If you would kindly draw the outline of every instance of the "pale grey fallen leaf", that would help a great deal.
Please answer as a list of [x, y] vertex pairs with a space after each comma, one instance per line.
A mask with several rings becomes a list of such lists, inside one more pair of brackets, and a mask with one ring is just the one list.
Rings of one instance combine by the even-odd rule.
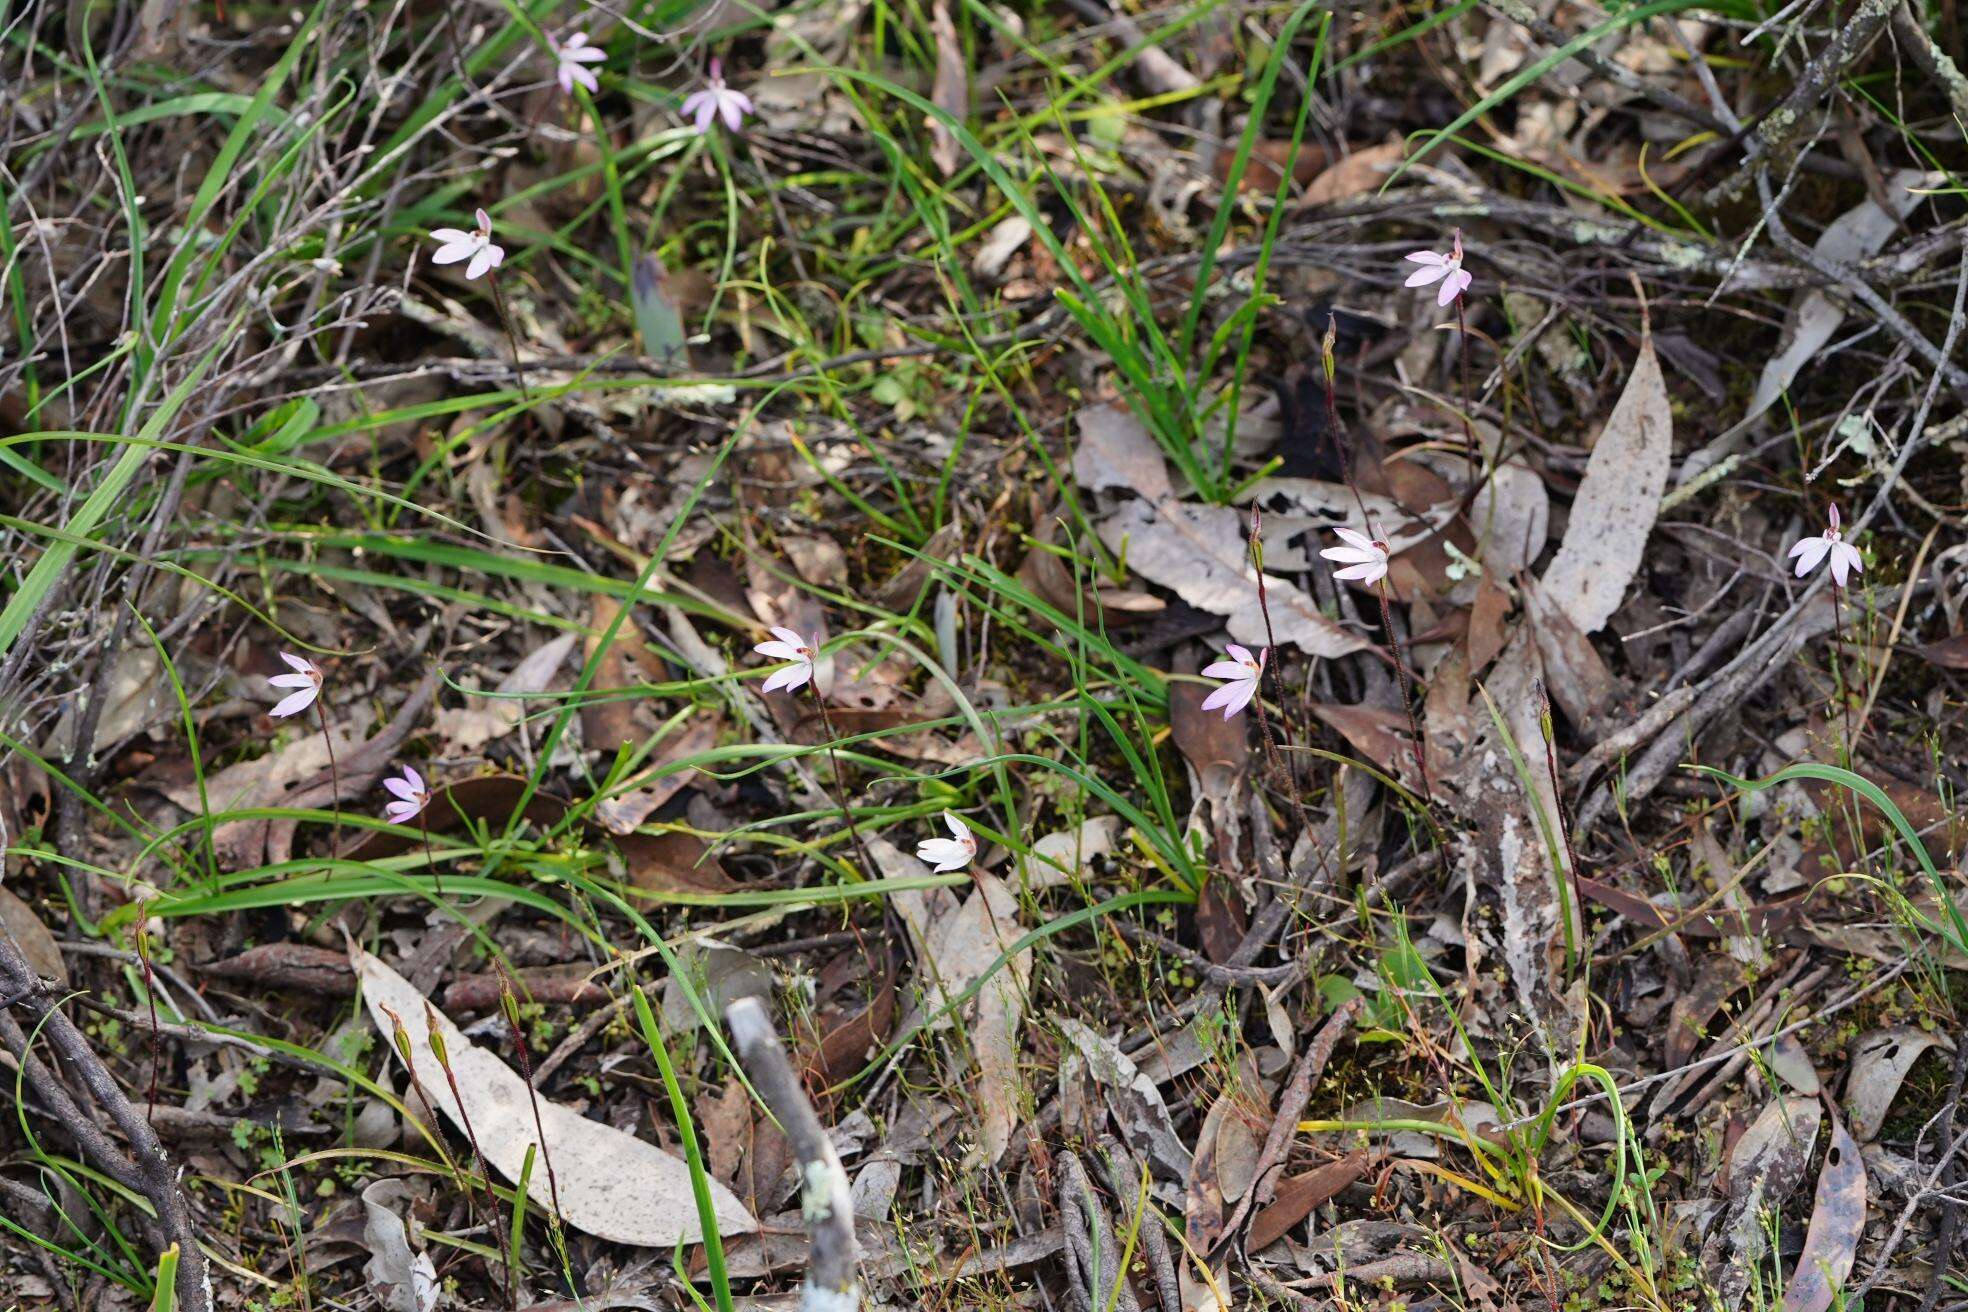
[[438, 1301], [440, 1289], [434, 1264], [428, 1252], [412, 1252], [405, 1223], [393, 1208], [408, 1202], [408, 1189], [400, 1178], [386, 1178], [370, 1184], [361, 1195], [365, 1215], [363, 1242], [371, 1255], [363, 1270], [370, 1289], [384, 1312], [432, 1312]]
[[[111, 663], [103, 689], [103, 702], [93, 741], [98, 752], [167, 721], [177, 710], [156, 649], [148, 641], [124, 648]], [[62, 715], [50, 740], [58, 755], [71, 755], [87, 699], [71, 698], [65, 701]], [[265, 685], [256, 679], [248, 682], [256, 695]]]
[[[1869, 196], [1828, 224], [1814, 246], [1814, 254], [1833, 264], [1851, 264], [1875, 254], [1899, 229], [1901, 220], [1926, 198], [1927, 189], [1941, 182], [1940, 176], [1904, 168], [1884, 180], [1891, 213], [1883, 209]], [[1816, 287], [1803, 292], [1787, 322], [1780, 352], [1766, 363], [1744, 420], [1760, 415], [1791, 387], [1804, 365], [1824, 359], [1824, 351], [1846, 316], [1843, 301]]]
[[1668, 394], [1651, 339], [1644, 339], [1625, 388], [1595, 443], [1570, 513], [1564, 540], [1540, 581], [1545, 597], [1565, 613], [1582, 633], [1595, 633], [1611, 618], [1640, 568], [1668, 474], [1672, 451], [1672, 419]]
[[1084, 491], [1123, 487], [1155, 502], [1173, 494], [1164, 454], [1139, 418], [1124, 406], [1110, 404], [1085, 407], [1076, 416], [1078, 435], [1071, 466], [1076, 484]]
[[[1224, 618], [1232, 640], [1259, 648], [1269, 642], [1255, 571], [1248, 558], [1245, 517], [1235, 508], [1178, 502], [1128, 501], [1099, 527], [1101, 537], [1139, 575], [1172, 590], [1193, 606]], [[1295, 645], [1308, 654], [1331, 658], [1370, 648], [1370, 641], [1346, 630], [1320, 612], [1312, 598], [1294, 584], [1267, 573], [1264, 588], [1277, 645]], [[1300, 521], [1268, 524], [1265, 546], [1267, 565], [1275, 569], [1302, 566], [1305, 556], [1287, 546], [1291, 537], [1309, 526]]]
[[1786, 1034], [1775, 1040], [1768, 1049], [1767, 1056], [1771, 1069], [1793, 1092], [1808, 1096], [1816, 1096], [1822, 1091], [1822, 1081], [1806, 1048], [1795, 1035]]
[[1473, 500], [1466, 518], [1479, 539], [1479, 558], [1487, 572], [1506, 581], [1531, 565], [1542, 552], [1549, 528], [1549, 497], [1544, 481], [1536, 471], [1516, 462], [1508, 461], [1496, 466]]
[[1815, 1146], [1821, 1122], [1818, 1100], [1800, 1095], [1786, 1095], [1771, 1100], [1732, 1147], [1728, 1160], [1728, 1209], [1724, 1220], [1710, 1231], [1703, 1249], [1703, 1264], [1714, 1276], [1722, 1307], [1738, 1306], [1767, 1247], [1766, 1216], [1783, 1205], [1801, 1182]]
[[[1267, 560], [1272, 546], [1273, 528], [1281, 532], [1294, 531], [1303, 523], [1317, 532], [1327, 532], [1335, 524], [1361, 528], [1362, 509], [1368, 521], [1382, 531], [1391, 553], [1398, 556], [1401, 552], [1435, 536], [1456, 514], [1458, 503], [1448, 499], [1415, 514], [1389, 496], [1367, 492], [1356, 493], [1344, 484], [1299, 477], [1272, 477], [1255, 485], [1239, 498], [1244, 507], [1255, 501], [1268, 507], [1275, 506], [1280, 498], [1289, 503], [1294, 514], [1282, 519], [1266, 511]], [[1319, 545], [1332, 545], [1330, 537]]]
[[676, 969], [665, 981], [661, 998], [661, 1014], [665, 1030], [670, 1033], [694, 1033], [704, 1022], [683, 986], [686, 981], [713, 1021], [737, 997], [770, 993], [774, 983], [770, 967], [748, 951], [711, 937], [702, 937], [679, 944], [674, 951]]
[[1158, 1089], [1116, 1045], [1078, 1020], [1062, 1017], [1058, 1023], [1061, 1031], [1080, 1053], [1092, 1078], [1105, 1090], [1110, 1111], [1124, 1141], [1147, 1160], [1157, 1178], [1179, 1185], [1189, 1177], [1193, 1156], [1174, 1130], [1170, 1114]]
[[[1004, 967], [984, 981], [973, 1004], [975, 1014], [970, 1031], [977, 1067], [976, 1091], [979, 1110], [979, 1156], [983, 1165], [993, 1165], [1002, 1157], [1021, 1118], [1024, 1097], [1022, 1075], [1019, 1064], [1022, 1028], [1031, 973], [1032, 951], [1028, 948], [1018, 951]], [[1000, 925], [1000, 936], [1015, 941], [1019, 928], [1014, 920]], [[1017, 902], [1006, 895], [1015, 916]], [[995, 879], [986, 872], [980, 872], [980, 880]], [[982, 886], [972, 897], [984, 896]]]
[[1028, 863], [1028, 885], [1033, 888], [1051, 887], [1079, 876], [1091, 861], [1111, 854], [1120, 831], [1120, 817], [1107, 815], [1088, 818], [1077, 827], [1045, 835], [1032, 844], [1033, 862]]
[[[551, 1155], [563, 1221], [579, 1230], [615, 1242], [665, 1248], [703, 1239], [688, 1166], [680, 1159], [636, 1137], [543, 1098], [537, 1101], [547, 1154]], [[397, 1062], [404, 1060], [393, 1043], [395, 1013], [408, 1036], [413, 1073], [428, 1097], [462, 1129], [459, 1104], [430, 1044], [427, 1015], [433, 1016], [480, 1147], [493, 1168], [510, 1181], [518, 1182], [529, 1145], [537, 1151], [541, 1140], [525, 1081], [493, 1053], [472, 1044], [443, 1013], [427, 1012], [427, 998], [395, 971], [351, 941], [349, 952], [372, 1020]], [[758, 1222], [732, 1192], [714, 1180], [709, 1183], [721, 1235], [756, 1231]], [[554, 1201], [544, 1169], [535, 1166], [528, 1191], [532, 1205], [549, 1212]]]
[[1931, 1048], [1945, 1045], [1945, 1039], [1908, 1024], [1872, 1030], [1854, 1041], [1844, 1100], [1852, 1134], [1861, 1143], [1877, 1138], [1905, 1079], [1917, 1060]]
[[568, 631], [530, 652], [495, 688], [500, 696], [474, 698], [463, 708], [441, 708], [434, 713], [435, 728], [455, 753], [469, 754], [512, 731], [525, 716], [525, 703], [514, 694], [544, 692], [582, 635]]
[[[907, 1030], [919, 1017], [934, 1014], [980, 979], [979, 991], [962, 1006], [977, 1065], [980, 1155], [988, 1165], [1003, 1155], [1018, 1121], [1024, 1093], [1018, 1062], [1032, 958], [1030, 948], [1021, 950], [986, 977], [1022, 935], [1017, 898], [998, 876], [981, 869], [972, 871], [974, 889], [959, 903], [950, 889], [904, 890], [894, 895], [893, 904], [909, 932], [916, 951], [920, 999], [901, 1025]], [[929, 873], [927, 865], [878, 836], [870, 836], [867, 846], [886, 879], [916, 878]], [[952, 1018], [940, 1017], [933, 1028], [949, 1027]]]
[[[1390, 1121], [1429, 1122], [1442, 1125], [1459, 1138], [1462, 1129], [1477, 1136], [1506, 1119], [1488, 1100], [1443, 1100], [1422, 1104], [1402, 1099], [1376, 1096], [1345, 1106], [1334, 1119], [1355, 1124], [1381, 1123]], [[1367, 1130], [1368, 1138], [1377, 1143], [1383, 1141], [1396, 1155], [1432, 1160], [1441, 1156], [1442, 1137], [1415, 1129]]]
[[1868, 1179], [1863, 1157], [1856, 1143], [1834, 1115], [1831, 1140], [1819, 1178], [1805, 1242], [1784, 1295], [1783, 1312], [1828, 1312], [1852, 1269], [1868, 1215]]
[[1031, 949], [1019, 950], [1001, 967], [997, 962], [1021, 938], [1017, 899], [999, 878], [987, 870], [972, 870], [975, 887], [954, 912], [943, 915], [928, 928], [926, 966], [931, 967], [931, 978], [923, 981], [930, 1005], [939, 1007], [976, 983], [979, 991], [966, 1005], [977, 1066], [976, 1094], [980, 1115], [980, 1150], [985, 1163], [994, 1163], [1005, 1151], [1017, 1121], [1022, 1087], [1018, 1066], [1019, 1042], [1031, 965]]

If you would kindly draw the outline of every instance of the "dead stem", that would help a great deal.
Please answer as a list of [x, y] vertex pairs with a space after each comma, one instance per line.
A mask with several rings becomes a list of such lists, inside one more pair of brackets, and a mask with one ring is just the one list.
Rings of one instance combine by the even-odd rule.
[[[812, 684], [816, 703], [819, 708], [827, 741], [835, 803], [839, 806], [865, 878], [876, 870], [864, 845], [847, 796], [844, 777], [835, 745], [838, 738], [825, 698], [820, 689], [817, 674]], [[848, 918], [847, 924], [871, 969], [876, 961], [871, 946], [866, 942], [858, 924]]]
[[1470, 341], [1466, 323], [1465, 298], [1460, 292], [1455, 299], [1458, 335], [1459, 413], [1465, 441], [1465, 457], [1472, 485], [1477, 480], [1479, 467], [1476, 442], [1470, 417], [1471, 403], [1468, 375]]
[[865, 874], [875, 870], [864, 845], [845, 792], [845, 782], [835, 745], [838, 738], [824, 695], [820, 692], [817, 677], [813, 682], [814, 695], [828, 740], [826, 745], [832, 771], [836, 805], [840, 806], [845, 824]]
[[[1275, 785], [1284, 792], [1293, 807], [1301, 832], [1311, 835], [1312, 827], [1303, 803], [1294, 773], [1286, 770], [1271, 730], [1262, 692], [1260, 676], [1259, 694], [1251, 699], [1257, 715], [1268, 764]], [[1268, 608], [1268, 599], [1262, 561], [1262, 534], [1261, 509], [1253, 503], [1251, 521], [1249, 551], [1255, 573], [1259, 603], [1266, 630], [1266, 647], [1260, 664], [1269, 671], [1282, 713], [1284, 705], [1282, 682], [1269, 658], [1275, 653], [1275, 636]], [[1280, 735], [1287, 732], [1281, 720]]]
[[1363, 526], [1369, 523], [1370, 518], [1354, 472], [1350, 440], [1339, 418], [1336, 402], [1336, 369], [1335, 352], [1337, 333], [1336, 315], [1329, 312], [1328, 325], [1321, 343], [1325, 385], [1323, 390], [1329, 431], [1340, 457], [1343, 476], [1360, 512]]

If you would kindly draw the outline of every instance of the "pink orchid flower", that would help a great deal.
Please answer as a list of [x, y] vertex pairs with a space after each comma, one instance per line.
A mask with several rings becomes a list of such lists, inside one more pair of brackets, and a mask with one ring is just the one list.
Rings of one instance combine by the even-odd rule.
[[1230, 643], [1225, 649], [1228, 659], [1216, 661], [1202, 670], [1203, 676], [1226, 681], [1208, 695], [1199, 708], [1206, 711], [1221, 708], [1226, 721], [1245, 709], [1257, 694], [1262, 673], [1268, 658], [1268, 649], [1254, 658], [1248, 648]]
[[1407, 260], [1423, 266], [1410, 274], [1405, 283], [1408, 287], [1424, 286], [1440, 281], [1441, 285], [1437, 297], [1439, 306], [1445, 307], [1467, 292], [1474, 279], [1462, 266], [1463, 252], [1460, 230], [1453, 232], [1451, 253], [1446, 255], [1433, 251], [1417, 251], [1405, 256]]
[[813, 678], [815, 655], [820, 644], [818, 637], [808, 640], [789, 628], [775, 627], [770, 629], [776, 640], [757, 644], [754, 649], [756, 653], [772, 659], [792, 662], [769, 676], [761, 690], [768, 693], [783, 689], [794, 692]]
[[292, 653], [280, 652], [280, 659], [290, 667], [292, 672], [271, 676], [267, 681], [275, 688], [296, 690], [283, 697], [268, 713], [275, 718], [285, 718], [299, 713], [314, 704], [322, 689], [324, 677], [323, 672], [313, 662]]
[[432, 794], [419, 774], [411, 766], [403, 765], [401, 777], [387, 777], [382, 782], [384, 787], [396, 799], [386, 804], [384, 815], [391, 823], [404, 824], [418, 816], [431, 801]]
[[591, 93], [598, 91], [599, 84], [595, 73], [583, 65], [604, 62], [607, 56], [601, 49], [588, 45], [588, 35], [584, 32], [574, 32], [564, 44], [549, 36], [548, 42], [557, 62], [556, 78], [563, 93], [571, 95], [574, 85], [578, 84]]
[[1346, 527], [1338, 527], [1334, 530], [1345, 545], [1323, 549], [1319, 555], [1347, 567], [1334, 571], [1334, 578], [1340, 580], [1358, 580], [1370, 585], [1378, 583], [1388, 572], [1389, 548], [1385, 541]]
[[1839, 509], [1834, 505], [1829, 508], [1828, 525], [1821, 536], [1807, 537], [1793, 544], [1788, 555], [1796, 560], [1795, 575], [1800, 578], [1809, 574], [1828, 558], [1834, 585], [1841, 589], [1846, 588], [1849, 576], [1863, 572], [1863, 563], [1859, 551], [1841, 538]]
[[707, 87], [692, 94], [682, 102], [681, 111], [685, 117], [694, 118], [694, 131], [700, 135], [708, 132], [714, 118], [721, 118], [726, 128], [734, 132], [739, 131], [745, 116], [755, 112], [752, 100], [745, 94], [727, 87], [721, 75], [721, 60], [712, 58]]
[[492, 221], [486, 211], [480, 207], [475, 214], [478, 227], [473, 231], [445, 228], [434, 230], [429, 235], [441, 245], [431, 257], [434, 264], [446, 265], [469, 260], [465, 273], [466, 279], [475, 279], [501, 266], [505, 252], [502, 247], [491, 241]]

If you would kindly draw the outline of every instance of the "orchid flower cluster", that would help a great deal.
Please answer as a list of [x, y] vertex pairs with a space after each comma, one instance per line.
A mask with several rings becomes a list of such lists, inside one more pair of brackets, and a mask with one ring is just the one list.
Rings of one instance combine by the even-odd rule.
[[[712, 58], [705, 86], [686, 97], [680, 104], [681, 115], [692, 122], [693, 133], [704, 136], [718, 120], [733, 134], [741, 129], [747, 116], [756, 114], [754, 103], [748, 95], [725, 84], [720, 59]], [[506, 251], [492, 241], [492, 220], [482, 207], [475, 212], [476, 229], [439, 228], [431, 231], [430, 237], [439, 244], [431, 262], [441, 265], [465, 262], [465, 279], [473, 281], [501, 267]], [[594, 66], [606, 62], [606, 52], [591, 43], [586, 31], [575, 31], [563, 40], [548, 34], [547, 43], [555, 62], [555, 80], [563, 94], [572, 95], [576, 85], [591, 93], [599, 92], [599, 80]]]
[[[289, 671], [268, 677], [267, 684], [284, 694], [268, 712], [273, 718], [289, 718], [317, 704], [325, 685], [325, 672], [314, 662], [291, 652], [279, 652], [279, 659], [289, 667]], [[403, 764], [400, 777], [385, 777], [381, 786], [395, 798], [384, 807], [384, 817], [392, 823], [404, 824], [420, 815], [432, 800], [433, 792], [413, 768]], [[328, 732], [324, 715], [323, 733]]]
[[[1228, 643], [1223, 657], [1200, 672], [1219, 683], [1201, 703], [1201, 710], [1221, 710], [1226, 722], [1243, 711], [1258, 697], [1270, 653]], [[1370, 523], [1369, 532], [1341, 525], [1333, 530], [1340, 544], [1320, 550], [1321, 557], [1335, 563], [1334, 579], [1381, 589], [1383, 602], [1391, 552], [1385, 529]], [[822, 638], [775, 626], [770, 640], [755, 645], [756, 654], [783, 663], [762, 684], [763, 692], [794, 692], [811, 684], [821, 696], [814, 674]], [[1832, 505], [1824, 533], [1797, 541], [1788, 552], [1800, 579], [1828, 561], [1834, 587], [1842, 590], [1864, 568], [1859, 550], [1842, 539], [1839, 510]], [[720, 61], [712, 59], [707, 85], [684, 100], [681, 109], [701, 135], [718, 122], [735, 133], [755, 107], [748, 96], [725, 86]], [[1406, 260], [1419, 266], [1404, 281], [1408, 287], [1439, 285], [1437, 304], [1445, 307], [1467, 295], [1474, 278], [1465, 268], [1461, 232], [1455, 231], [1448, 252], [1425, 250], [1407, 254]], [[467, 261], [466, 278], [476, 278], [500, 266], [505, 252], [491, 241], [492, 219], [480, 208], [475, 230], [439, 229], [431, 234], [441, 244], [432, 261], [441, 265]], [[965, 820], [947, 810], [942, 814], [951, 836], [921, 840], [915, 854], [938, 874], [963, 869], [976, 859], [980, 845]], [[286, 694], [269, 712], [275, 717], [289, 717], [315, 704], [323, 689], [323, 672], [309, 660], [282, 652], [290, 671], [268, 681]], [[549, 38], [563, 93], [577, 84], [592, 92], [599, 87], [590, 67], [606, 58], [578, 31], [563, 43]], [[400, 775], [382, 780], [391, 797], [384, 817], [401, 825], [423, 814], [434, 794], [415, 770], [404, 764]]]

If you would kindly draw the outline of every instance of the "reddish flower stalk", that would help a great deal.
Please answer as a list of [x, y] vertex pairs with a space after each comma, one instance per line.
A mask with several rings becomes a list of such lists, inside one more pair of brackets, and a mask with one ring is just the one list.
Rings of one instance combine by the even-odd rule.
[[[454, 1071], [448, 1059], [447, 1046], [441, 1032], [436, 1011], [426, 999], [428, 1043], [446, 1079], [474, 1154], [474, 1166], [485, 1178], [493, 1220], [493, 1231], [496, 1241], [497, 1227], [501, 1219], [496, 1192], [492, 1190], [490, 1169], [475, 1132]], [[505, 1270], [504, 1290], [508, 1308], [516, 1307], [512, 1264], [509, 1257], [504, 1264]], [[474, 1192], [467, 1182], [467, 1206], [473, 1206]]]

